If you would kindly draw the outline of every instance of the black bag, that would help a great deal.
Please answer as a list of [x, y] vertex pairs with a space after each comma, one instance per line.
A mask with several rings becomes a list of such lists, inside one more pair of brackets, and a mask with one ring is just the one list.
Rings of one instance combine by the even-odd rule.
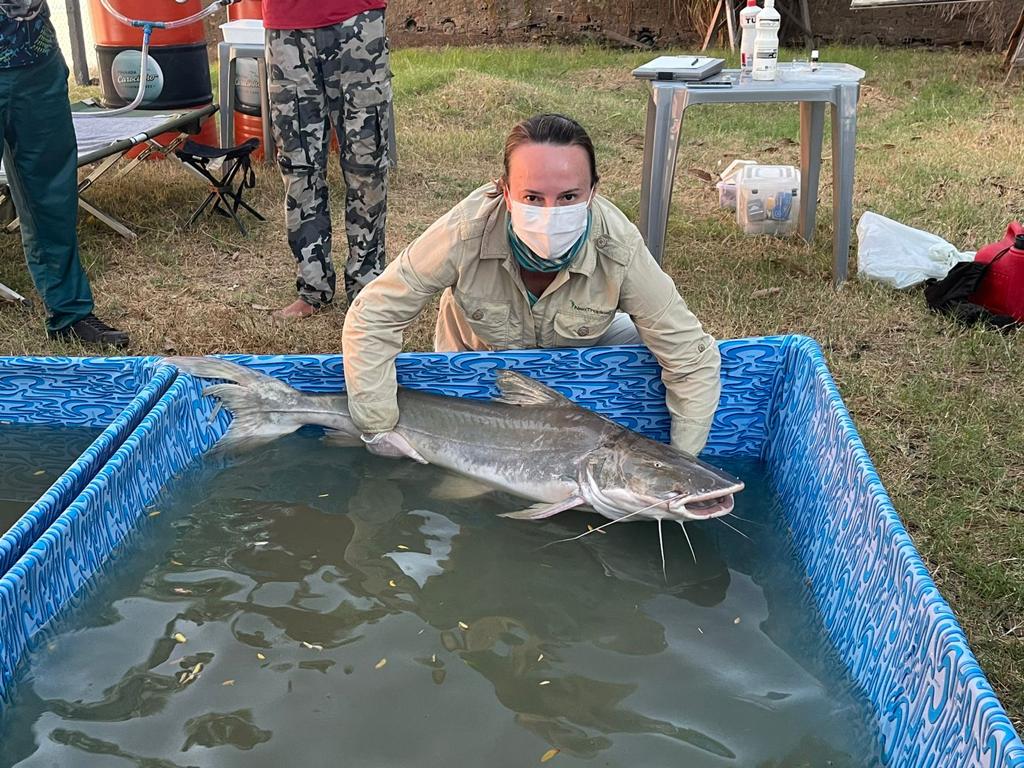
[[969, 301], [969, 297], [976, 291], [990, 266], [1007, 252], [1008, 248], [1000, 252], [988, 263], [971, 261], [957, 263], [941, 281], [934, 278], [926, 280], [924, 291], [926, 302], [933, 311], [945, 314], [966, 325], [971, 325], [980, 322], [1002, 331], [1012, 330], [1020, 325], [1012, 316], [994, 314], [984, 307]]

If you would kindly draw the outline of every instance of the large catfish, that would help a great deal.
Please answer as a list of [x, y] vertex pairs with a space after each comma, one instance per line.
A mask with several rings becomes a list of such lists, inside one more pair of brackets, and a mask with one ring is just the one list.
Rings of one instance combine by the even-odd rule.
[[[399, 387], [400, 419], [395, 429], [430, 463], [535, 503], [506, 517], [539, 520], [572, 508], [588, 507], [613, 521], [646, 519], [675, 521], [702, 520], [728, 515], [733, 509], [733, 495], [744, 488], [742, 481], [688, 454], [645, 437], [576, 404], [550, 388], [512, 370], [497, 371], [498, 399], [485, 401], [436, 395]], [[166, 357], [166, 361], [197, 377], [229, 381], [207, 387], [204, 392], [219, 399], [235, 417], [220, 445], [258, 444], [292, 432], [305, 425], [319, 425], [333, 431], [333, 441], [362, 446], [359, 431], [350, 418], [345, 394], [304, 394], [274, 378], [221, 359], [209, 357]]]

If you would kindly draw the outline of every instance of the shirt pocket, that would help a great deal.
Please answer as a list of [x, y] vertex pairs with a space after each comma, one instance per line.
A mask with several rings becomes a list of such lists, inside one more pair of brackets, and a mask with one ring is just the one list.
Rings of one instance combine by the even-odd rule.
[[511, 310], [511, 302], [494, 300], [493, 298], [482, 298], [456, 291], [453, 295], [467, 322], [477, 337], [489, 347], [498, 348], [508, 348], [509, 329]]
[[556, 313], [554, 319], [554, 329], [557, 342], [559, 346], [593, 346], [608, 329], [615, 316], [614, 309], [607, 314], [581, 312], [572, 310], [564, 310]]

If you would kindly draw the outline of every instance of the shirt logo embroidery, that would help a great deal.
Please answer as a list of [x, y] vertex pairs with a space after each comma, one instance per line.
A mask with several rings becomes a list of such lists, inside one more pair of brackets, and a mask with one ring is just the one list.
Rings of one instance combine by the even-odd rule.
[[570, 299], [571, 308], [577, 311], [603, 315], [613, 314], [614, 309], [607, 310], [590, 307], [580, 306]]

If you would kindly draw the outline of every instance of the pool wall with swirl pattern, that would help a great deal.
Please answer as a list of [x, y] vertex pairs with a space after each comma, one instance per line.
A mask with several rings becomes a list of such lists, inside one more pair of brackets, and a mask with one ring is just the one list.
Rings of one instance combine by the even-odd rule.
[[[169, 386], [174, 377], [174, 372], [157, 365], [158, 358], [82, 358], [49, 357], [45, 358], [0, 358], [0, 423], [92, 428], [102, 431], [88, 448], [56, 480], [13, 526], [0, 537], [0, 575], [9, 569], [83, 490]], [[4, 478], [3, 485], [9, 489], [17, 483], [17, 478]]]

